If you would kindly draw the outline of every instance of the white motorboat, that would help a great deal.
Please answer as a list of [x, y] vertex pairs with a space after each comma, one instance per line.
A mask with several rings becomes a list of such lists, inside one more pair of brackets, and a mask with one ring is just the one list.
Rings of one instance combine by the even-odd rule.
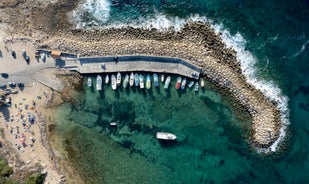
[[186, 86], [186, 78], [184, 78], [181, 83], [181, 89], [184, 90]]
[[105, 84], [108, 84], [109, 82], [109, 77], [108, 73], [105, 77]]
[[199, 83], [197, 81], [194, 88], [195, 93], [196, 92], [198, 92], [199, 88]]
[[151, 81], [150, 76], [151, 75], [147, 74], [146, 79], [146, 89], [150, 89], [151, 87]]
[[144, 79], [143, 75], [141, 75], [139, 76], [140, 88], [143, 89], [144, 87]]
[[164, 88], [167, 89], [168, 89], [169, 85], [171, 81], [171, 77], [169, 76], [168, 76], [165, 81]]
[[114, 90], [118, 89], [117, 88], [116, 78], [115, 75], [111, 75], [112, 89]]
[[200, 83], [201, 88], [203, 88], [205, 85], [204, 79], [202, 79], [201, 78]]
[[91, 87], [92, 86], [92, 82], [91, 77], [88, 77], [87, 83], [88, 87]]
[[156, 134], [156, 138], [162, 140], [176, 140], [177, 138], [177, 136], [173, 134], [165, 132], [157, 132]]
[[161, 77], [161, 82], [164, 82], [165, 76], [164, 78], [164, 74], [162, 74]]
[[119, 86], [121, 82], [121, 73], [119, 71], [117, 74], [116, 82], [117, 86]]
[[191, 81], [188, 85], [189, 89], [190, 88], [194, 85], [194, 81]]
[[123, 86], [125, 89], [128, 85], [129, 81], [129, 76], [130, 75], [126, 74], [123, 82]]
[[130, 75], [130, 80], [129, 85], [132, 87], [134, 84], [134, 76], [133, 71]]
[[97, 75], [96, 82], [96, 89], [98, 90], [102, 90], [102, 77], [99, 75]]

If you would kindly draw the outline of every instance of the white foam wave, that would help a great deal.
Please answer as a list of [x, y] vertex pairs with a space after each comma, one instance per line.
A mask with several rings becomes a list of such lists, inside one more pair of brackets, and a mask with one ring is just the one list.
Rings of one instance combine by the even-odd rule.
[[[115, 24], [106, 26], [107, 27], [122, 27], [127, 26], [149, 28], [147, 29], [156, 28], [159, 30], [164, 31], [171, 29], [179, 30], [184, 27], [185, 24], [189, 22], [198, 22], [196, 21], [209, 22], [217, 34], [219, 34], [224, 43], [229, 47], [234, 49], [237, 53], [237, 59], [239, 60], [243, 74], [246, 76], [247, 82], [253, 85], [258, 89], [262, 91], [265, 96], [276, 103], [280, 113], [281, 126], [279, 138], [267, 149], [261, 149], [257, 151], [266, 153], [271, 151], [273, 152], [277, 150], [279, 143], [283, 141], [286, 135], [286, 131], [287, 127], [290, 123], [289, 120], [288, 97], [284, 96], [278, 86], [274, 82], [270, 81], [266, 81], [262, 79], [258, 79], [256, 73], [256, 69], [255, 65], [257, 60], [250, 52], [245, 49], [246, 43], [247, 43], [240, 33], [234, 34], [236, 35], [231, 35], [229, 31], [225, 29], [222, 24], [215, 24], [210, 20], [203, 16], [195, 15], [191, 15], [189, 18], [185, 19], [177, 17], [168, 17], [163, 14], [158, 13], [152, 17], [141, 18], [133, 23], [126, 24], [120, 23], [113, 23]], [[276, 37], [273, 39], [277, 39]], [[305, 46], [308, 44], [307, 42]]]
[[[107, 0], [86, 0], [85, 2], [79, 5], [77, 9], [72, 12], [72, 15], [76, 22], [78, 28], [82, 28], [87, 26], [88, 25], [97, 25], [97, 26], [106, 22], [107, 22], [110, 16], [110, 9], [111, 3]], [[91, 16], [91, 18], [86, 18], [86, 16]], [[94, 18], [95, 20], [92, 19]], [[85, 20], [82, 19], [87, 19]]]
[[240, 33], [234, 34], [236, 35], [231, 35], [230, 32], [225, 29], [223, 29], [223, 25], [217, 25], [213, 24], [212, 26], [216, 33], [221, 33], [220, 35], [224, 43], [229, 47], [233, 48], [237, 54], [237, 58], [240, 62], [242, 71], [245, 76], [246, 76], [247, 82], [253, 85], [258, 89], [262, 91], [264, 95], [272, 101], [276, 103], [280, 113], [281, 126], [279, 138], [267, 149], [261, 149], [257, 151], [266, 153], [271, 151], [273, 152], [277, 150], [279, 143], [283, 141], [286, 135], [286, 131], [287, 127], [290, 123], [289, 120], [288, 97], [284, 96], [279, 88], [274, 82], [270, 81], [266, 81], [262, 79], [258, 79], [256, 76], [256, 70], [255, 65], [257, 60], [249, 51], [245, 49], [246, 44], [246, 40], [242, 36]]

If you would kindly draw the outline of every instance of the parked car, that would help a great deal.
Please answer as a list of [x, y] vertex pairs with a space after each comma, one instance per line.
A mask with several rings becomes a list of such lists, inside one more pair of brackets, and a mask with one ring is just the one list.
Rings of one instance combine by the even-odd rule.
[[11, 51], [11, 54], [14, 59], [16, 59], [16, 52], [15, 51]]
[[25, 60], [28, 65], [30, 63], [30, 59], [29, 56], [25, 56]]
[[0, 88], [6, 88], [6, 84], [0, 84]]
[[1, 76], [4, 78], [8, 78], [9, 74], [7, 73], [1, 73]]
[[12, 87], [16, 86], [16, 83], [14, 82], [8, 82], [8, 84]]
[[22, 87], [25, 85], [21, 82], [19, 82], [18, 81], [17, 86]]

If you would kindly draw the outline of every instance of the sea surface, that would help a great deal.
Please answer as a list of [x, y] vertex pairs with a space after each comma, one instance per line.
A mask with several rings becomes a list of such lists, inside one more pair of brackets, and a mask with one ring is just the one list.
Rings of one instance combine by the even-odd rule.
[[[86, 83], [87, 77], [92, 77], [94, 82], [96, 76], [85, 76], [84, 89], [78, 96], [75, 103], [67, 103], [60, 106], [56, 114], [56, 135], [58, 144], [64, 149], [75, 168], [88, 183], [236, 183], [309, 183], [309, 30], [309, 0], [254, 0], [250, 1], [236, 0], [182, 0], [85, 0], [76, 10], [70, 13], [78, 28], [107, 27], [119, 27], [127, 25], [146, 28], [155, 27], [163, 31], [172, 28], [178, 30], [188, 21], [199, 21], [210, 22], [216, 32], [221, 33], [221, 37], [227, 46], [235, 49], [243, 71], [248, 81], [263, 91], [268, 98], [276, 100], [281, 113], [282, 130], [280, 140], [267, 150], [262, 150], [258, 153], [250, 148], [249, 141], [251, 121], [247, 113], [235, 110], [233, 100], [206, 81], [206, 87], [197, 93], [188, 88], [184, 91], [178, 91], [174, 88], [177, 76], [172, 76], [172, 83], [168, 90], [163, 89], [162, 82], [159, 89], [154, 87], [149, 90], [134, 87], [125, 89], [121, 87], [116, 91], [112, 90], [110, 85], [104, 85], [103, 90], [99, 92], [92, 88], [88, 88]], [[164, 131], [176, 134], [180, 140], [172, 143], [160, 142], [155, 139], [156, 131]], [[117, 122], [117, 128], [108, 126], [110, 122]]]

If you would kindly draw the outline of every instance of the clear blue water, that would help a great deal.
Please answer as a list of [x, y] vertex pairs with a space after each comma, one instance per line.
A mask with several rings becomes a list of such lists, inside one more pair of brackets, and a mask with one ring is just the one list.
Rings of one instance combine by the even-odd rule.
[[[58, 133], [59, 139], [68, 141], [70, 146], [67, 150], [76, 161], [77, 168], [95, 183], [157, 183], [161, 181], [167, 183], [309, 183], [309, 160], [308, 156], [309, 142], [309, 127], [308, 123], [309, 115], [309, 35], [309, 2], [305, 0], [264, 1], [220, 0], [196, 0], [192, 1], [154, 0], [119, 0], [109, 1], [99, 0], [94, 4], [89, 3], [87, 17], [74, 14], [79, 18], [80, 26], [109, 26], [119, 24], [164, 26], [172, 25], [176, 28], [182, 24], [184, 20], [197, 15], [201, 18], [212, 22], [213, 26], [228, 31], [230, 38], [223, 38], [226, 42], [233, 40], [234, 47], [245, 49], [254, 59], [248, 57], [248, 62], [257, 62], [250, 69], [256, 72], [255, 76], [260, 80], [271, 81], [270, 89], [276, 86], [283, 92], [279, 95], [288, 97], [289, 120], [287, 148], [279, 158], [257, 156], [250, 149], [246, 141], [250, 127], [250, 120], [237, 116], [228, 98], [222, 95], [215, 89], [208, 87], [197, 94], [189, 90], [184, 93], [177, 93], [173, 87], [167, 92], [162, 89], [142, 92], [134, 89], [127, 90], [123, 89], [115, 92], [108, 88], [100, 93], [86, 89], [81, 95], [79, 102], [75, 105], [65, 104], [59, 108]], [[154, 139], [154, 133], [161, 130], [173, 132], [180, 136], [181, 141], [171, 145], [161, 144]], [[120, 126], [116, 129], [112, 129], [107, 125], [111, 121], [119, 121]], [[238, 58], [247, 58], [239, 49]]]

